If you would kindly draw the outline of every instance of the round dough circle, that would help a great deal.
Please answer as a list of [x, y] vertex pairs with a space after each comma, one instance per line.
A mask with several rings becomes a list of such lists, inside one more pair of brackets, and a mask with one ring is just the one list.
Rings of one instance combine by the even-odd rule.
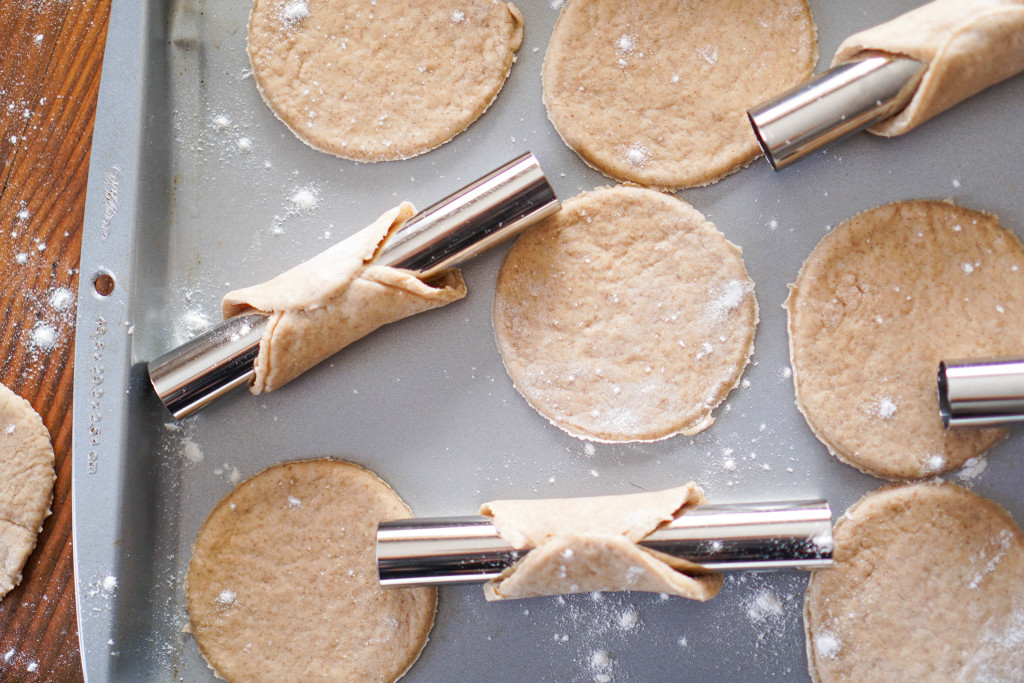
[[44, 520], [50, 513], [53, 486], [55, 481], [54, 454], [48, 430], [29, 402], [20, 397], [0, 383], [0, 599], [21, 582], [21, 571], [34, 548]]
[[457, 3], [428, 0], [378, 0], [372, 4], [356, 0], [255, 0], [249, 23], [248, 52], [258, 90], [273, 112], [303, 141], [317, 149], [351, 160], [367, 162], [408, 158], [430, 150], [453, 138], [485, 112], [503, 85], [522, 39], [522, 17], [514, 5], [488, 0], [461, 0]]
[[756, 299], [738, 247], [732, 244], [694, 208], [675, 197], [646, 189], [621, 186], [586, 192], [564, 203], [561, 211], [518, 239], [508, 254], [499, 275], [493, 308], [494, 328], [503, 360], [517, 390], [547, 419], [573, 436], [603, 442], [653, 441], [680, 433], [694, 434], [713, 424], [712, 411], [738, 382], [751, 353], [758, 315]]
[[1024, 250], [1015, 235], [999, 226], [996, 217], [941, 201], [912, 201], [889, 204], [854, 216], [824, 238], [805, 261], [787, 302], [790, 349], [797, 404], [815, 434], [841, 460], [871, 474], [885, 478], [918, 478], [953, 470], [983, 452], [1005, 435], [1005, 430], [945, 430], [940, 420], [937, 393], [937, 370], [941, 359], [1015, 355], [1024, 347]]
[[276, 464], [240, 484], [217, 504], [199, 531], [188, 570], [186, 592], [190, 625], [204, 657], [220, 676], [232, 681], [274, 681], [302, 679], [341, 681], [394, 681], [416, 661], [428, 638], [436, 610], [436, 588], [382, 590], [376, 574], [375, 535], [378, 521], [410, 517], [410, 512], [394, 491], [374, 474], [354, 464], [330, 460], [311, 460]]
[[1021, 680], [1024, 675], [1024, 648], [1020, 648], [1024, 608], [1024, 534], [1002, 507], [954, 485], [928, 483], [887, 488], [867, 495], [841, 518], [835, 529], [835, 563], [832, 569], [813, 572], [807, 589], [804, 612], [807, 653], [811, 677], [817, 682], [843, 681], [924, 680], [946, 681]]
[[752, 160], [761, 153], [745, 111], [809, 78], [817, 58], [816, 32], [806, 0], [707, 0], [682, 7], [676, 0], [569, 0], [556, 24], [543, 65], [543, 93], [550, 120], [566, 143], [590, 165], [610, 177], [659, 188], [679, 188], [710, 184]]

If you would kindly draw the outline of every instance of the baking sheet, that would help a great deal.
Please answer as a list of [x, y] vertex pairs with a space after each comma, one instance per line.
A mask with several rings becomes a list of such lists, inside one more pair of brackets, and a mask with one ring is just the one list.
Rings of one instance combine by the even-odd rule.
[[[161, 407], [145, 380], [145, 363], [217, 320], [221, 294], [231, 288], [262, 281], [348, 235], [403, 198], [423, 207], [528, 149], [538, 156], [561, 199], [609, 183], [566, 148], [548, 122], [541, 101], [540, 69], [559, 0], [516, 0], [526, 19], [524, 44], [505, 88], [486, 115], [450, 143], [415, 159], [363, 166], [307, 149], [274, 117], [256, 93], [244, 49], [248, 2], [114, 0], [95, 129], [83, 245], [76, 357], [74, 460], [75, 559], [82, 654], [87, 680], [214, 681], [185, 625], [183, 582], [191, 544], [209, 509], [237, 482], [280, 460], [328, 456], [356, 461], [382, 475], [420, 516], [472, 514], [480, 503], [493, 498], [613, 494], [699, 481], [714, 503], [826, 497], [837, 514], [881, 482], [835, 461], [812, 435], [793, 404], [782, 303], [803, 259], [828, 229], [860, 211], [901, 198], [946, 198], [1000, 215], [1004, 225], [1024, 234], [1024, 205], [1018, 185], [1024, 160], [1019, 124], [1024, 105], [1024, 79], [1018, 77], [974, 98], [901, 139], [886, 140], [860, 134], [777, 174], [762, 160], [713, 186], [679, 192], [742, 248], [762, 312], [752, 364], [707, 431], [652, 444], [588, 446], [551, 426], [517, 395], [501, 364], [489, 320], [493, 286], [506, 246], [466, 265], [467, 300], [384, 328], [270, 396], [233, 395], [178, 425]], [[442, 589], [432, 639], [408, 677], [414, 681], [481, 680], [590, 681], [605, 673], [617, 681], [692, 680], [806, 680], [801, 617], [804, 573], [730, 575], [720, 596], [706, 605], [647, 594], [586, 595], [486, 604], [479, 586]], [[991, 451], [984, 472], [947, 477], [999, 502], [1024, 521], [1021, 429]], [[824, 64], [844, 36], [907, 11], [916, 1], [812, 2]], [[116, 278], [114, 294], [101, 298], [89, 284], [101, 272]], [[316, 195], [316, 208], [304, 211], [292, 199], [303, 189]], [[595, 666], [594, 652], [608, 652], [611, 666]]]

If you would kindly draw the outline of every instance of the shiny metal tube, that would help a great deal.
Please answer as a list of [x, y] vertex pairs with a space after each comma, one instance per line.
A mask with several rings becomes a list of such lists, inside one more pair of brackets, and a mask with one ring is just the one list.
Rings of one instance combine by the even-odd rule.
[[1024, 358], [998, 358], [994, 359], [972, 359], [941, 361], [938, 373], [938, 393], [941, 419], [946, 428], [976, 428], [1004, 426], [1011, 423], [1024, 421]]
[[[641, 546], [718, 571], [771, 570], [786, 568], [815, 569], [831, 567], [833, 547], [831, 511], [826, 501], [789, 502], [698, 506], [656, 530], [640, 542]], [[482, 582], [496, 577], [529, 551], [515, 549], [499, 535], [489, 518], [478, 516], [407, 519], [379, 523], [377, 534], [377, 562], [379, 579], [383, 587], [401, 587]]]
[[[526, 153], [412, 217], [401, 229], [384, 243], [374, 262], [378, 264], [413, 270], [426, 280], [514, 236], [560, 209], [560, 204], [535, 157]], [[248, 314], [227, 320], [211, 328], [194, 339], [150, 362], [148, 368], [151, 382], [157, 395], [175, 418], [180, 419], [200, 409], [235, 388], [250, 383], [255, 374], [254, 365], [268, 319], [260, 314]]]
[[814, 77], [809, 81], [749, 110], [748, 115], [758, 141], [767, 159], [777, 171], [829, 143], [858, 131], [898, 113], [910, 102], [926, 69], [926, 65], [913, 59], [882, 53], [874, 53], [864, 58], [838, 65]]

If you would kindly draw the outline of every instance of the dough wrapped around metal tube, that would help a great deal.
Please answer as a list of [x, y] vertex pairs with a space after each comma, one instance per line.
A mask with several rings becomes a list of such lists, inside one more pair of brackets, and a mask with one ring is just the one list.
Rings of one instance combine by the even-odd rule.
[[706, 501], [700, 488], [691, 482], [681, 487], [648, 493], [568, 499], [492, 501], [481, 506], [480, 514], [491, 517], [501, 537], [518, 549], [532, 548], [524, 558], [484, 586], [487, 601], [597, 591], [640, 591], [665, 593], [702, 601], [715, 597], [722, 584], [722, 577], [697, 565], [640, 547], [638, 543], [660, 526]]
[[870, 132], [887, 137], [901, 135], [973, 95], [1024, 70], [1024, 0], [936, 0], [878, 26], [855, 34], [840, 44], [832, 65], [855, 60], [872, 51], [910, 57], [927, 64], [927, 69], [911, 101], [901, 112], [869, 128]]
[[264, 283], [230, 292], [221, 300], [224, 318], [255, 312], [269, 315], [269, 323], [262, 338], [255, 366], [256, 376], [250, 390], [256, 394], [275, 390], [353, 342], [386, 324], [463, 298], [467, 291], [459, 270], [448, 271], [427, 284], [410, 271], [374, 264], [374, 260], [388, 237], [400, 229], [416, 212], [411, 204], [406, 202], [386, 212], [369, 226], [309, 260]]

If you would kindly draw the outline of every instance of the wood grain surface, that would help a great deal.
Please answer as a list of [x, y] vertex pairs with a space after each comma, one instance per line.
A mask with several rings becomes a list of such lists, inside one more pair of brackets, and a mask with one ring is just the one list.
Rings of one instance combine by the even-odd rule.
[[67, 289], [77, 295], [82, 229], [91, 140], [110, 0], [0, 0], [0, 359], [0, 381], [31, 402], [48, 427], [55, 447], [57, 476], [51, 515], [46, 521], [36, 549], [25, 566], [23, 582], [0, 601], [0, 679], [6, 683], [18, 681], [82, 681], [76, 620], [72, 553], [71, 454], [74, 329], [74, 301], [63, 307]]

